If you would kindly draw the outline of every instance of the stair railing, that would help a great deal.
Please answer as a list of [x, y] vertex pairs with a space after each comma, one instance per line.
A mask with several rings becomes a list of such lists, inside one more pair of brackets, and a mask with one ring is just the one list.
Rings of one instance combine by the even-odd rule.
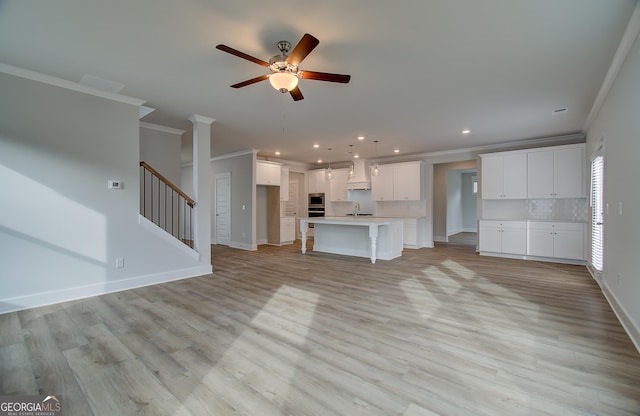
[[141, 201], [140, 206], [141, 214], [164, 230], [178, 239], [193, 249], [193, 209], [195, 205], [195, 201], [146, 162], [140, 161]]

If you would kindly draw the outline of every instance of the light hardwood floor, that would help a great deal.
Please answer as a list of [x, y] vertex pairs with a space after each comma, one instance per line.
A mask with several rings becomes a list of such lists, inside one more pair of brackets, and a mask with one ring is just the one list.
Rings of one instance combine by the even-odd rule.
[[640, 415], [640, 357], [585, 267], [480, 257], [468, 246], [440, 245], [433, 249], [405, 250], [402, 258], [370, 264], [369, 260], [309, 252], [302, 256], [299, 243], [285, 247], [262, 247], [255, 253], [213, 246], [214, 274], [0, 316], [0, 394], [56, 394], [61, 397], [66, 415], [405, 415]]

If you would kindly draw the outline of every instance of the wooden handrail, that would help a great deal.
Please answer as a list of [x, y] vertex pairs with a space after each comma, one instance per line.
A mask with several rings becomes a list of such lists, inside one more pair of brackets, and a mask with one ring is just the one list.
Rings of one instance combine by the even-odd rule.
[[184, 198], [186, 202], [192, 209], [195, 205], [195, 201], [186, 194], [170, 181], [144, 161], [140, 161], [140, 166], [141, 166], [148, 170], [157, 177], [174, 191]]

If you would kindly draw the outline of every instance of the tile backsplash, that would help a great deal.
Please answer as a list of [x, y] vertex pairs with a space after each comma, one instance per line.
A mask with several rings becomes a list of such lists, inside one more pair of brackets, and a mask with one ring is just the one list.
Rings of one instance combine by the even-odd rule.
[[584, 222], [588, 221], [589, 211], [588, 199], [584, 198], [564, 198], [560, 199], [540, 199], [518, 200], [483, 200], [482, 205], [482, 219], [541, 220], [566, 221]]

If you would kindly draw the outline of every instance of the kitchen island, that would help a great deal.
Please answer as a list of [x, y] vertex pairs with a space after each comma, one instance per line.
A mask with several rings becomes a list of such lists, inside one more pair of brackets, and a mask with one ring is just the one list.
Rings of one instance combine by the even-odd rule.
[[403, 248], [403, 223], [402, 219], [386, 218], [364, 217], [329, 217], [307, 218], [300, 219], [300, 225], [302, 237], [302, 254], [306, 253], [306, 241], [309, 224], [314, 224], [314, 251], [337, 254], [370, 258], [373, 265], [377, 259], [390, 260], [401, 256]]

